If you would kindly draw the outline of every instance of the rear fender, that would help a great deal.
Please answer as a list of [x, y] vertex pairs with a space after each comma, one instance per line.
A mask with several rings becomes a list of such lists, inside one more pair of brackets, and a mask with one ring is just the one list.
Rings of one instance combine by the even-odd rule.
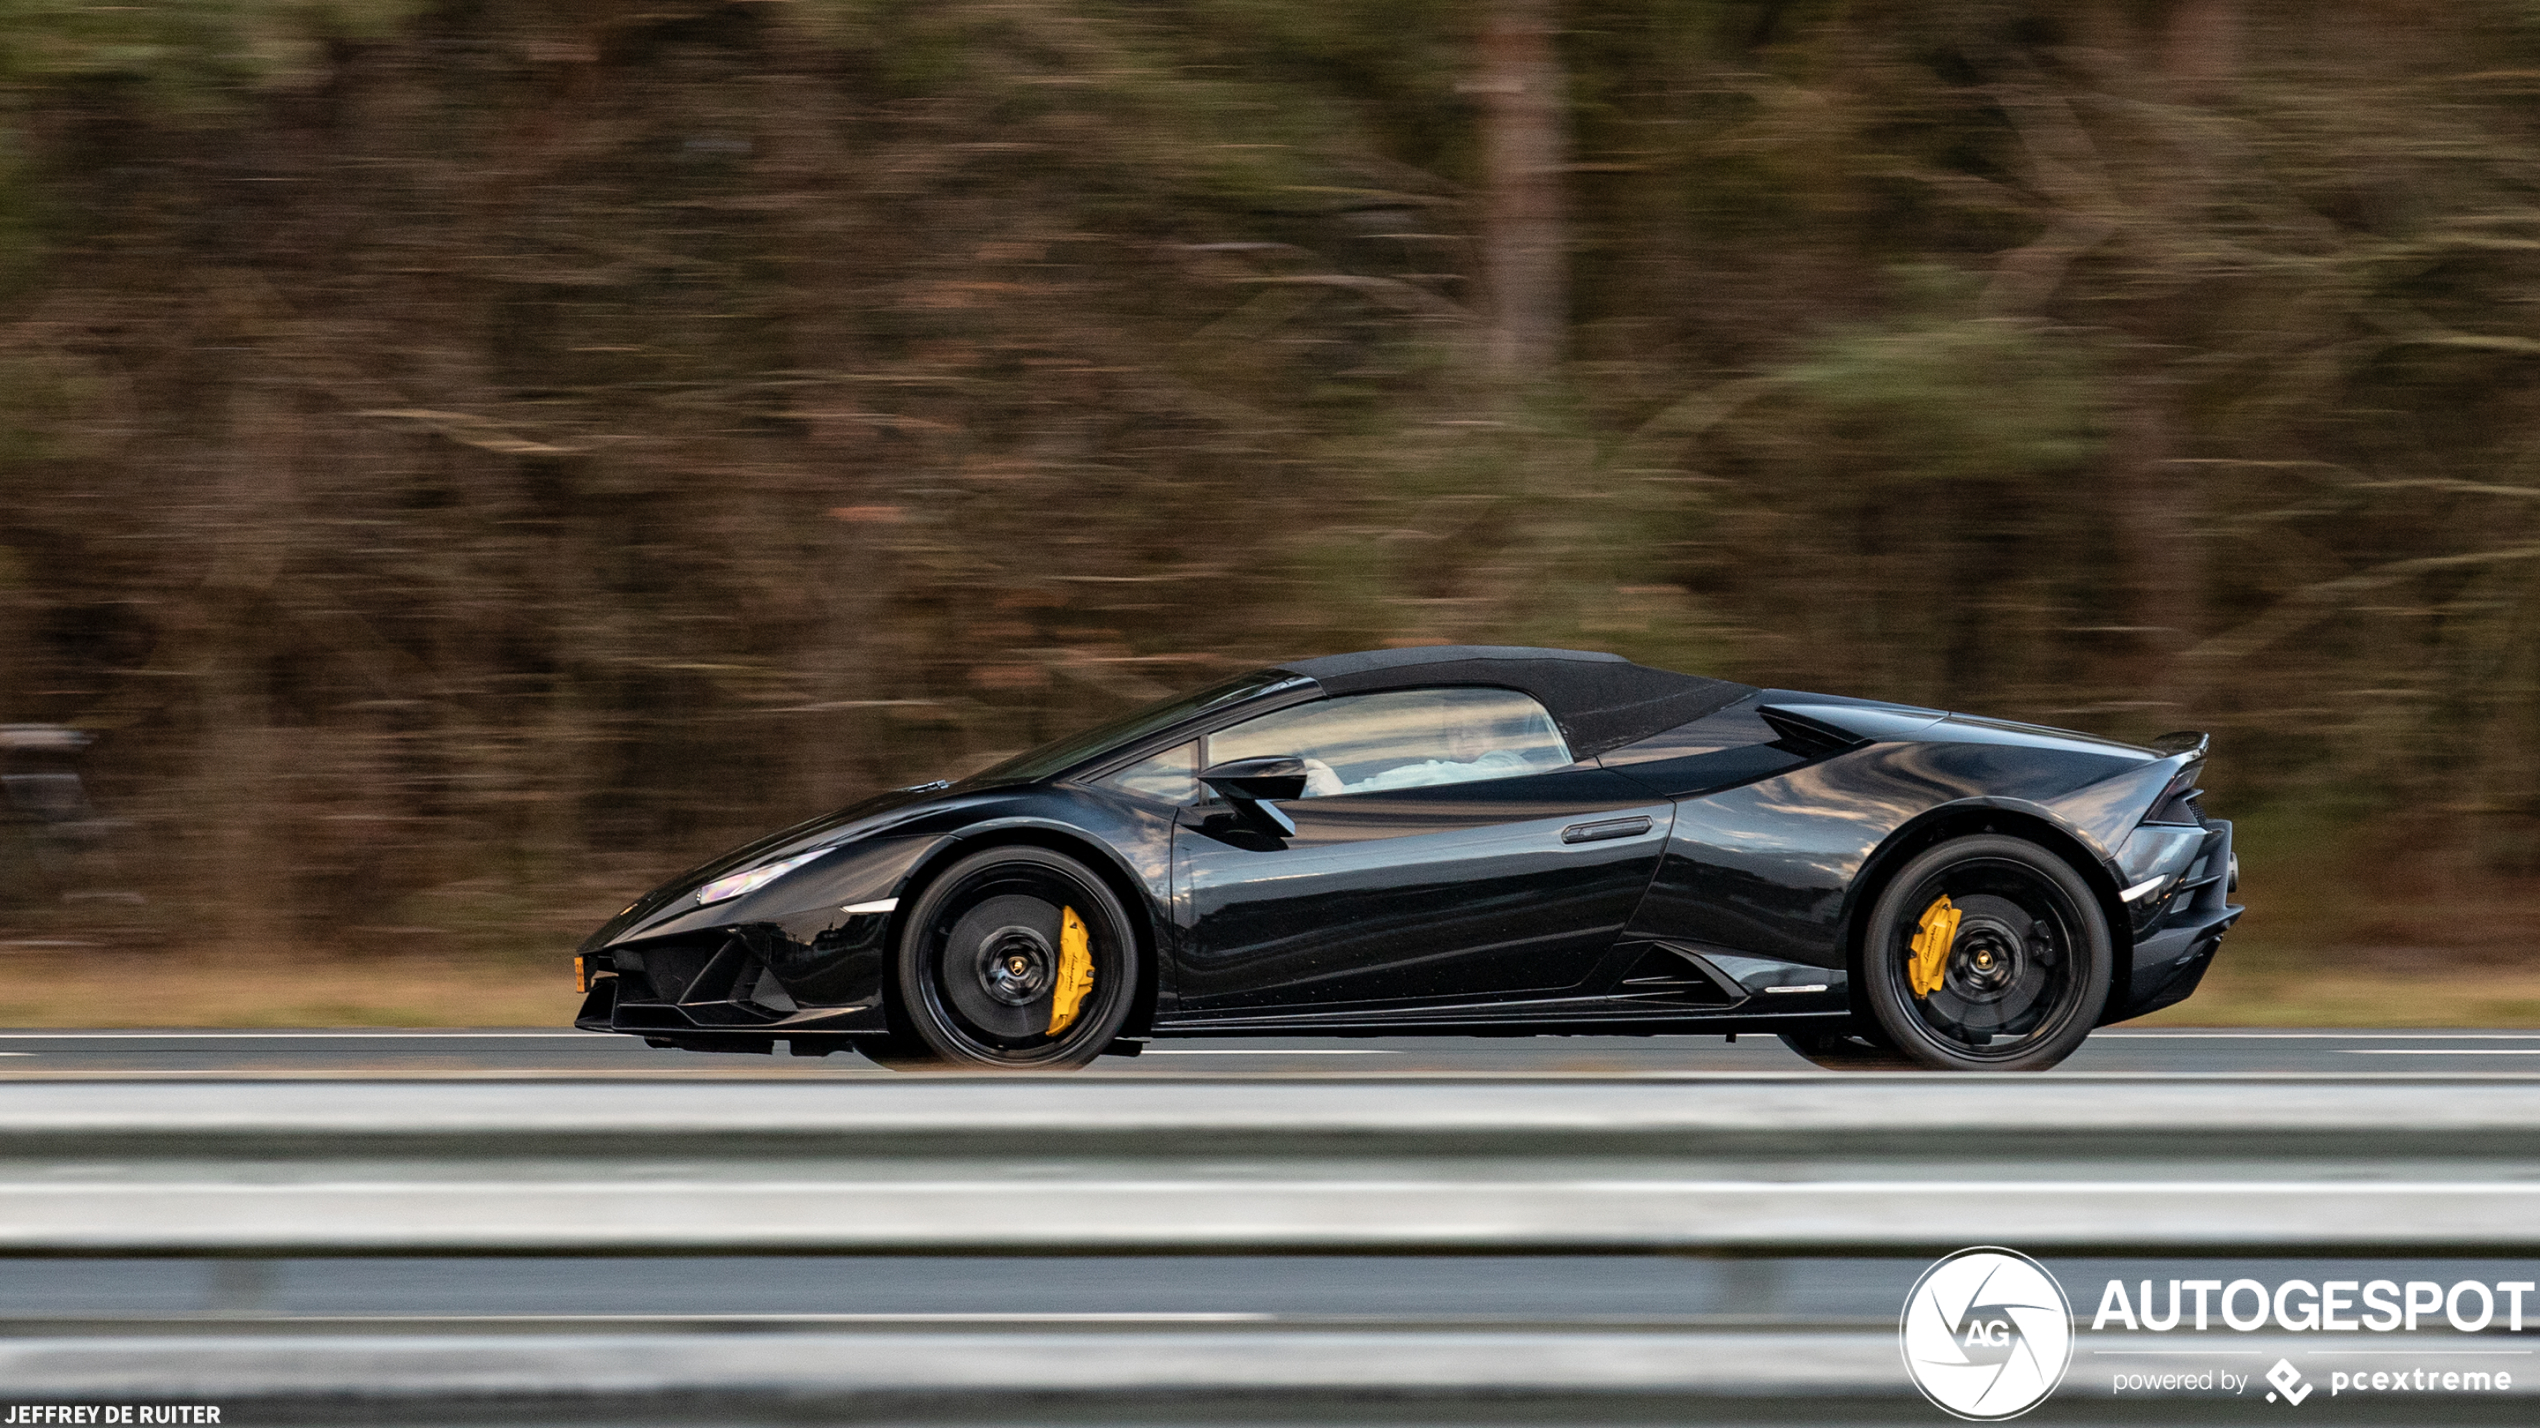
[[2131, 984], [2133, 944], [2131, 929], [2108, 858], [2097, 850], [2088, 833], [2064, 821], [2051, 806], [2014, 800], [1974, 799], [1935, 808], [1908, 822], [1874, 852], [1851, 890], [1845, 914], [1847, 964], [1856, 1015], [1868, 1016], [1863, 977], [1869, 914], [1898, 869], [1924, 850], [1955, 837], [1994, 833], [2025, 838], [2057, 854], [2081, 876], [2097, 900], [2110, 934], [2115, 988], [2124, 989]]

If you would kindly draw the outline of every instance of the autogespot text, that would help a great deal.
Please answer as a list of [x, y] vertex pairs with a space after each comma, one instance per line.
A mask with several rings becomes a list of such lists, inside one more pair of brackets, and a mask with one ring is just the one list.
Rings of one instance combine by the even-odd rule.
[[[2353, 1279], [2172, 1278], [2106, 1281], [2091, 1326], [2093, 1333], [2257, 1332], [2472, 1335], [2523, 1332], [2526, 1308], [2540, 1314], [2535, 1280], [2403, 1280], [2358, 1277]], [[2108, 1381], [2115, 1395], [2241, 1395], [2261, 1387], [2267, 1401], [2298, 1405], [2323, 1387], [2329, 1395], [2501, 1394], [2515, 1391], [2514, 1372], [2491, 1358], [2464, 1366], [2457, 1356], [2446, 1362], [2334, 1367], [2315, 1361], [2347, 1356], [2324, 1346], [2304, 1354], [2306, 1368], [2282, 1357], [2253, 1385], [2253, 1374], [2224, 1367], [2171, 1370], [2114, 1369]], [[2425, 1357], [2514, 1353], [2520, 1350], [2425, 1348]], [[2406, 1357], [2409, 1350], [2357, 1350]]]
[[2526, 1297], [2535, 1289], [2535, 1281], [2458, 1281], [2448, 1286], [2432, 1281], [2287, 1279], [2272, 1286], [2245, 1278], [2232, 1280], [2171, 1279], [2157, 1315], [2154, 1280], [2139, 1280], [2139, 1306], [2123, 1280], [2108, 1280], [2091, 1327], [2095, 1333], [2117, 1326], [2129, 1331], [2169, 1332], [2191, 1316], [2194, 1331], [2207, 1331], [2215, 1316], [2230, 1330], [2252, 1333], [2269, 1327], [2294, 1332], [2414, 1332], [2439, 1320], [2460, 1333], [2482, 1333], [2503, 1313], [2505, 1329], [2522, 1332]]

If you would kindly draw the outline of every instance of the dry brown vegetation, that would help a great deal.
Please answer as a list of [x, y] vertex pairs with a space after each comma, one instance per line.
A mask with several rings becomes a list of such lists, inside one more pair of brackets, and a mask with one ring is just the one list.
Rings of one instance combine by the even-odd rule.
[[[364, 970], [335, 984], [416, 988], [549, 958], [648, 881], [723, 844], [877, 787], [961, 770], [1224, 668], [1294, 653], [1443, 639], [1588, 645], [1754, 681], [1914, 700], [2137, 736], [2184, 725], [2216, 730], [2215, 810], [2249, 816], [2249, 974], [2289, 979], [2230, 1007], [2301, 1006], [2323, 960], [2496, 989], [2494, 1016], [2531, 1014], [2507, 981], [2540, 900], [2540, 308], [2540, 13], [2507, 0], [2314, 6], [2227, 0], [1347, 5], [1311, 0], [473, 4], [364, 0], [97, 9], [25, 0], [0, 7], [7, 132], [0, 221], [0, 721], [76, 724], [101, 837], [78, 848], [23, 822], [0, 840], [0, 941], [99, 943], [113, 972], [15, 960], [9, 1018], [204, 954]], [[1550, 27], [1563, 102], [1508, 102], [1491, 56], [1539, 62], [1528, 25]], [[428, 1019], [551, 1018], [506, 972]], [[399, 1019], [392, 996], [308, 994], [285, 1019]], [[204, 983], [195, 1020], [261, 1016]]]

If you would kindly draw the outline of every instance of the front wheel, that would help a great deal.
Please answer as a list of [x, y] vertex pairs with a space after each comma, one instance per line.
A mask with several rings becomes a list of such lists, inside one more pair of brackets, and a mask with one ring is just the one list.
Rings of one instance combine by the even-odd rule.
[[862, 1048], [877, 1061], [898, 1070], [936, 1066], [1025, 1070], [1076, 1069], [1091, 1062], [1115, 1038], [1130, 1014], [1136, 977], [1136, 944], [1125, 909], [1103, 881], [1077, 860], [1033, 846], [986, 849], [951, 866], [922, 893], [903, 926], [896, 977], [909, 1034]]
[[1899, 870], [1875, 905], [1864, 943], [1865, 992], [1879, 1028], [1903, 1055], [1934, 1069], [2016, 1071], [2048, 1069], [2069, 1056], [2095, 1027], [2109, 994], [2114, 959], [2108, 923], [2090, 887], [2066, 861], [2027, 839], [1991, 834], [1953, 839], [1919, 854]]

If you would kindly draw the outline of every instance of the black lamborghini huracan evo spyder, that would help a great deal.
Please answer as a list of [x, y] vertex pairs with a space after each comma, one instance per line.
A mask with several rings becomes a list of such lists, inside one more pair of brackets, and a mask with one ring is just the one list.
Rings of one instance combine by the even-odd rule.
[[576, 1025], [643, 1036], [654, 1046], [817, 1055], [851, 1046], [887, 1065], [1070, 1069], [1161, 1037], [1260, 1033], [1517, 1035], [1772, 1032], [1822, 1065], [2041, 1070], [2069, 1055], [2092, 1030], [2184, 999], [2239, 913], [2230, 827], [2197, 807], [2205, 736], [2167, 735], [2150, 748], [1932, 709], [1752, 687], [1639, 666], [1608, 654], [1516, 647], [1425, 647], [1305, 659], [1243, 675], [1021, 755], [963, 780], [896, 790], [749, 844], [648, 894], [587, 939], [576, 962], [589, 992]]

